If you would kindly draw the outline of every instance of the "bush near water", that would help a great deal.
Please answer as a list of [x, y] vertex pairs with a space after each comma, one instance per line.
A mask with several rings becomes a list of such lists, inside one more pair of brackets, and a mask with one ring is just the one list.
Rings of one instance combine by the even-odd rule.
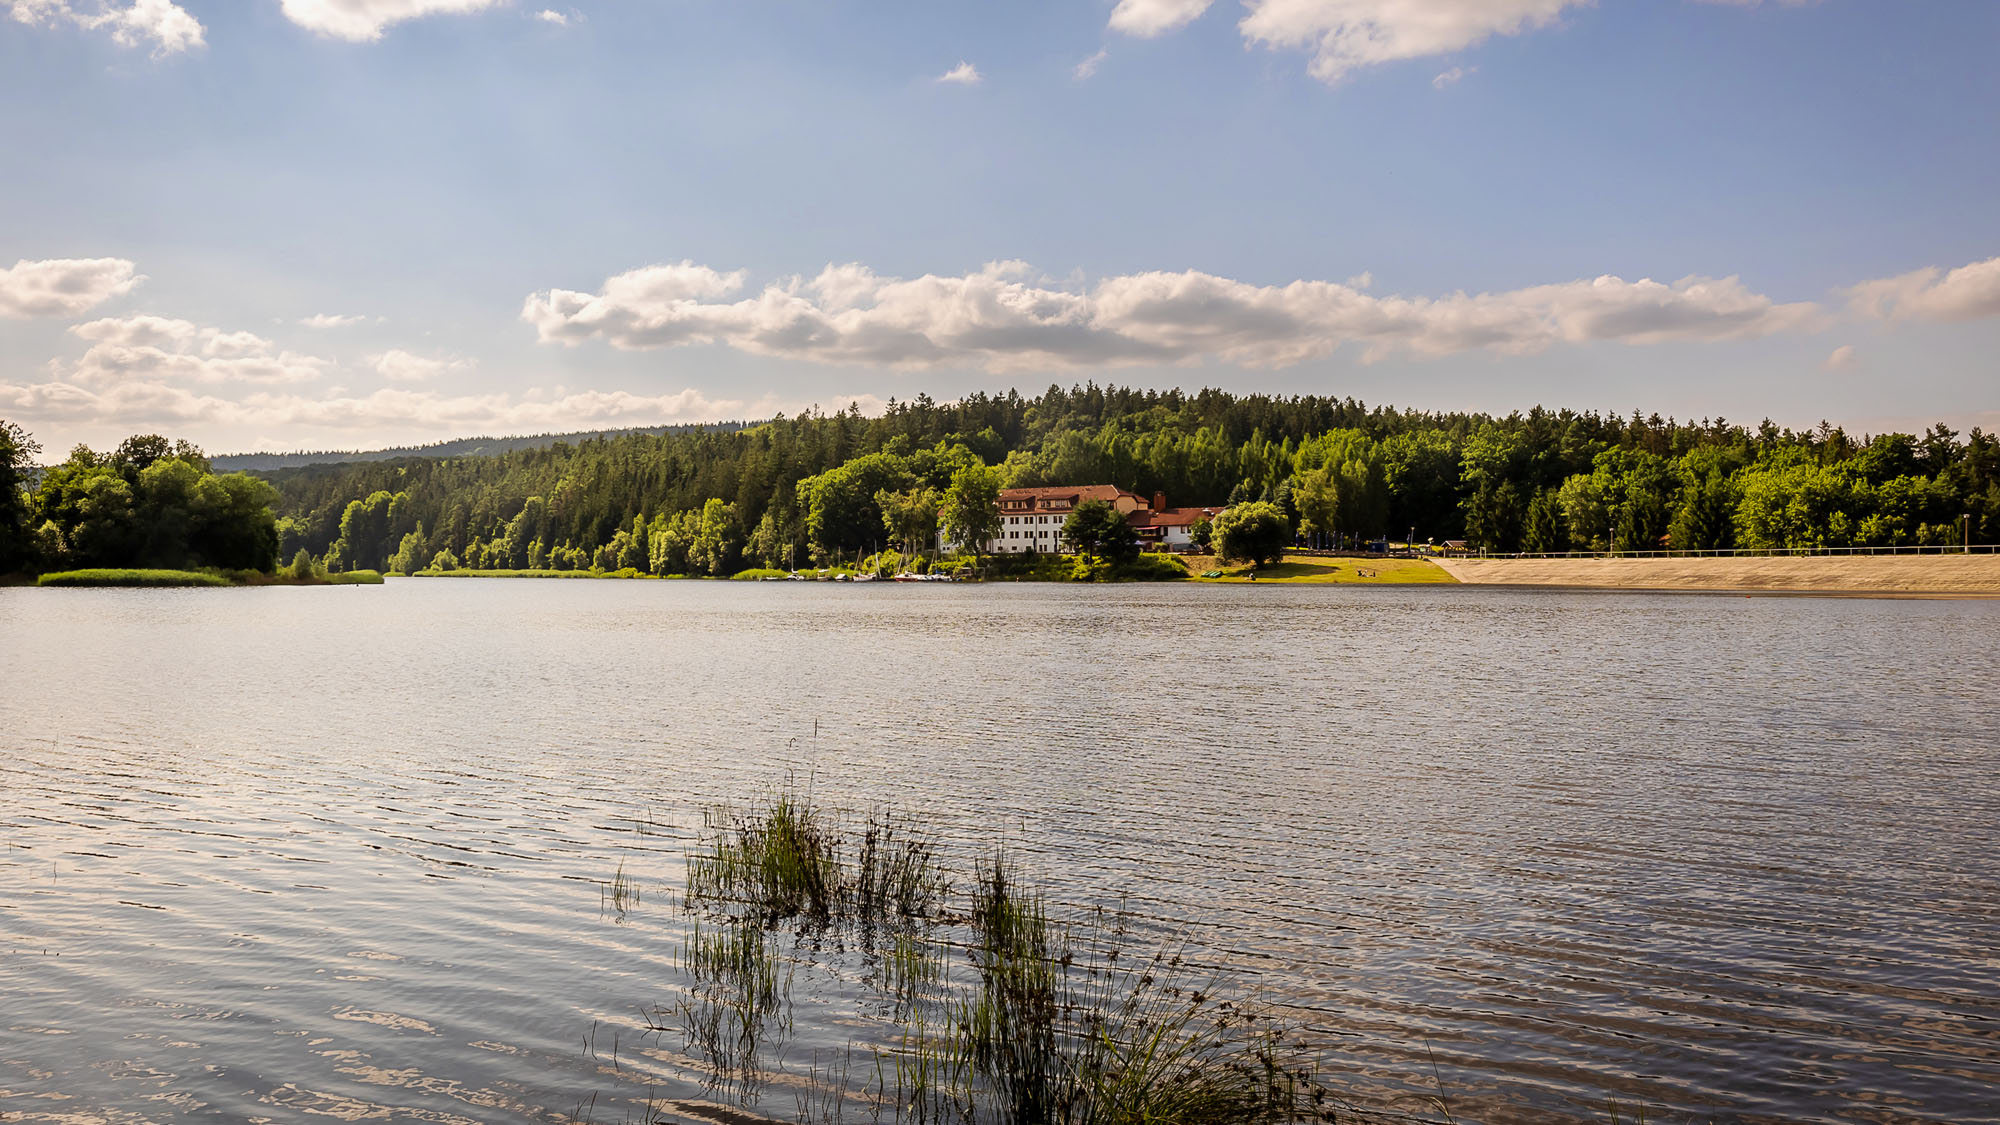
[[137, 435], [106, 455], [79, 445], [63, 463], [41, 472], [32, 492], [25, 488], [39, 448], [20, 427], [0, 421], [0, 572], [55, 573], [47, 584], [228, 585], [230, 572], [269, 574], [276, 569], [278, 541], [273, 507], [279, 496], [270, 484], [244, 474], [214, 475], [203, 452], [184, 441], [174, 442], [157, 435]]

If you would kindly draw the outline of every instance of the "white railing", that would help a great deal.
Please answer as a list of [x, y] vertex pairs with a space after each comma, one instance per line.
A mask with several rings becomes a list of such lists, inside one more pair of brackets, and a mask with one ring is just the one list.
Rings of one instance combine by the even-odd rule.
[[1933, 555], [1992, 554], [2000, 551], [2000, 545], [1991, 544], [1873, 547], [1772, 548], [1764, 549], [1547, 552], [1524, 552], [1506, 553], [1481, 550], [1456, 556], [1501, 559], [1581, 559], [1648, 558], [1749, 557], [1818, 557], [1852, 555]]

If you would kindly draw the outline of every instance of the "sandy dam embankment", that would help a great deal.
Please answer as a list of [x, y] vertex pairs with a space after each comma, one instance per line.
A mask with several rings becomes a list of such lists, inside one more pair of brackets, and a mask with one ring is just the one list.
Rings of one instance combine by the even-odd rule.
[[1667, 589], [1931, 595], [2000, 595], [2000, 554], [1754, 557], [1515, 559], [1437, 559], [1437, 564], [1463, 583], [1639, 589]]

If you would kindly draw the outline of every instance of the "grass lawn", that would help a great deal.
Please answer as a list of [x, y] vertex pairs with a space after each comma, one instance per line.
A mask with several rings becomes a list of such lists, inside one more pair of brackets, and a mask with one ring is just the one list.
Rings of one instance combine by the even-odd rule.
[[[1424, 559], [1355, 557], [1289, 556], [1278, 564], [1257, 569], [1255, 582], [1362, 584], [1451, 584], [1457, 581], [1441, 568]], [[1247, 582], [1251, 568], [1243, 565], [1222, 566], [1211, 556], [1187, 556], [1186, 561], [1197, 582]], [[1222, 570], [1223, 577], [1203, 579], [1204, 572]]]
[[121, 568], [97, 568], [42, 574], [37, 581], [38, 586], [111, 586], [148, 587], [227, 586], [232, 584], [229, 578], [215, 573], [180, 570]]

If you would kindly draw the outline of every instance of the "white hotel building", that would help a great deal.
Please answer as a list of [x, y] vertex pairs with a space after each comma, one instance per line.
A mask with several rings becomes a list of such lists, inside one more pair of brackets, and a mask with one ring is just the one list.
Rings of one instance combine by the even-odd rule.
[[1061, 538], [1062, 528], [1072, 510], [1085, 500], [1103, 500], [1122, 513], [1137, 533], [1142, 549], [1186, 550], [1192, 545], [1191, 528], [1197, 520], [1216, 516], [1223, 508], [1166, 508], [1164, 495], [1156, 493], [1151, 505], [1137, 495], [1110, 485], [1091, 485], [1006, 489], [998, 496], [1000, 534], [987, 544], [987, 553], [1060, 552], [1065, 548]]

